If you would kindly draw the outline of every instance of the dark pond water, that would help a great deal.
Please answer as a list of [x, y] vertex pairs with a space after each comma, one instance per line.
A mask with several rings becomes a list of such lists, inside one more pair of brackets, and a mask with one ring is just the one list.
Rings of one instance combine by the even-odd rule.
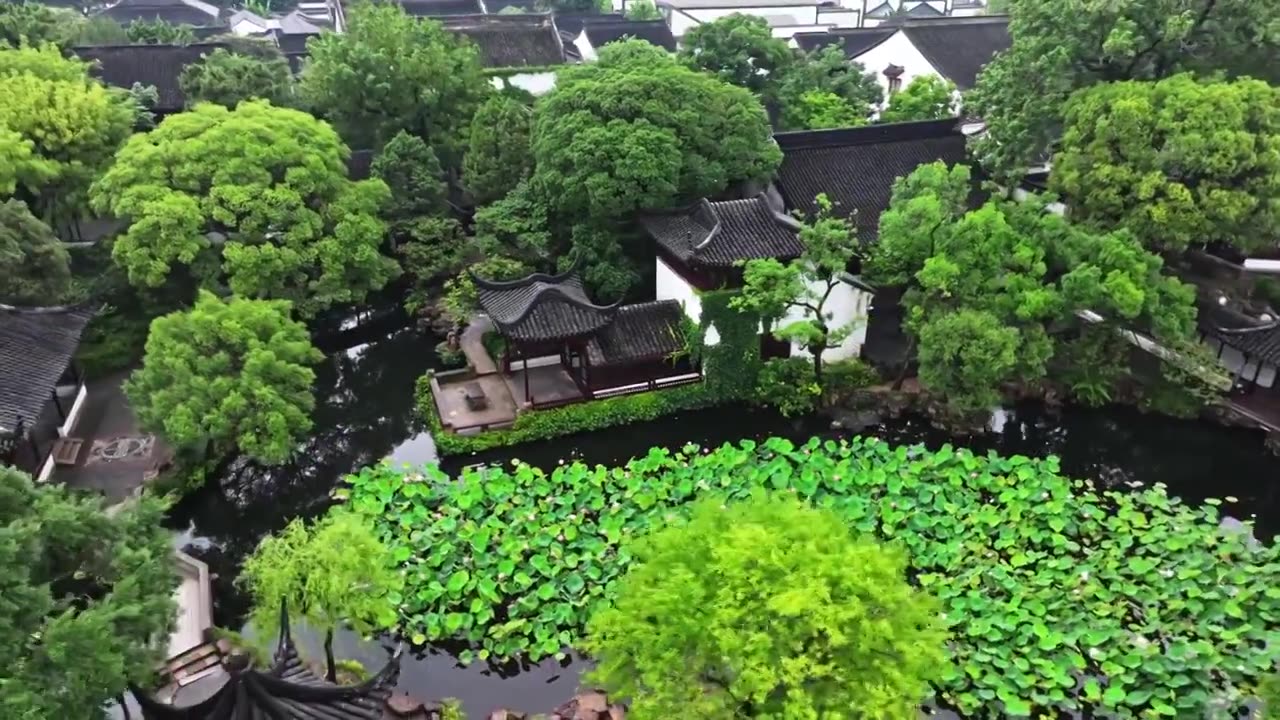
[[[314, 517], [330, 505], [329, 494], [345, 474], [383, 458], [413, 464], [436, 460], [434, 444], [414, 418], [413, 384], [434, 363], [434, 339], [404, 329], [366, 344], [334, 353], [318, 371], [314, 433], [291, 463], [269, 469], [246, 463], [233, 464], [201, 490], [188, 496], [172, 510], [170, 520], [188, 543], [188, 551], [206, 561], [214, 574], [215, 620], [222, 626], [239, 627], [248, 609], [246, 599], [233, 584], [241, 561], [260, 539], [298, 517]], [[957, 444], [1006, 454], [1059, 455], [1066, 473], [1112, 487], [1165, 482], [1172, 493], [1194, 502], [1209, 497], [1232, 497], [1223, 510], [1236, 518], [1255, 520], [1257, 536], [1270, 539], [1280, 532], [1280, 459], [1266, 453], [1261, 433], [1145, 415], [1127, 408], [1046, 410], [1038, 405], [1025, 405], [999, 413], [987, 435], [957, 439], [935, 431], [922, 418], [900, 418], [864, 430], [893, 443]], [[780, 435], [798, 438], [833, 433], [824, 419], [789, 420], [759, 409], [733, 407], [689, 413], [658, 421], [445, 461], [444, 468], [451, 472], [471, 463], [506, 461], [514, 456], [546, 468], [571, 459], [608, 464], [623, 461], [654, 446], [677, 447], [689, 442], [707, 445]], [[407, 658], [402, 667], [401, 688], [420, 697], [459, 697], [475, 719], [500, 706], [546, 713], [574, 693], [584, 662], [547, 663], [531, 668], [459, 667], [449, 651], [436, 648]], [[338, 640], [339, 654], [359, 659], [376, 669], [386, 656], [380, 647], [345, 635]]]

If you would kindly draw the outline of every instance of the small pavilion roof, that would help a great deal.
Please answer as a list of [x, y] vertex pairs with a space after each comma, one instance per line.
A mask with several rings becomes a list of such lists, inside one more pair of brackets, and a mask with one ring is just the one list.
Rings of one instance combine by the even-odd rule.
[[0, 305], [0, 431], [13, 431], [21, 419], [28, 427], [37, 421], [59, 379], [69, 366], [78, 347], [82, 333], [96, 311], [86, 306], [35, 308], [22, 308]]
[[619, 305], [596, 305], [588, 299], [579, 276], [572, 269], [557, 275], [535, 273], [519, 280], [507, 281], [492, 281], [473, 276], [480, 306], [506, 338], [519, 342], [553, 342], [591, 335], [603, 329], [614, 320]]
[[676, 51], [676, 41], [669, 26], [665, 20], [635, 21], [623, 19], [618, 21], [603, 20], [587, 23], [584, 27], [588, 40], [597, 49], [609, 43], [629, 38], [639, 39], [672, 52]]
[[730, 267], [747, 260], [768, 258], [791, 259], [799, 256], [804, 249], [797, 235], [800, 226], [796, 220], [773, 209], [764, 194], [746, 199], [712, 202], [705, 200], [679, 210], [643, 215], [640, 222], [656, 242], [682, 262], [712, 267]]
[[438, 18], [448, 30], [468, 38], [478, 47], [482, 65], [491, 68], [538, 67], [563, 64], [566, 60], [564, 44], [553, 16], [545, 13], [500, 15], [478, 14], [454, 15]]
[[618, 309], [615, 321], [591, 339], [587, 345], [587, 352], [591, 366], [615, 366], [662, 360], [682, 350], [685, 344], [681, 322], [685, 312], [677, 300], [661, 300], [622, 306]]
[[205, 25], [218, 24], [221, 12], [217, 6], [198, 0], [120, 0], [97, 13], [126, 25], [138, 20], [147, 21], [162, 20], [170, 24]]
[[131, 690], [141, 706], [144, 720], [253, 720], [273, 718], [296, 718], [300, 720], [380, 720], [385, 716], [387, 700], [392, 693], [399, 677], [401, 650], [397, 650], [385, 667], [376, 675], [359, 685], [342, 686], [327, 682], [308, 669], [299, 656], [291, 636], [287, 614], [282, 603], [280, 636], [271, 666], [263, 669], [253, 668], [246, 656], [231, 656], [224, 665], [228, 678], [221, 688], [202, 701], [188, 706], [169, 705], [136, 688]]
[[1231, 310], [1206, 303], [1200, 307], [1200, 328], [1206, 335], [1216, 338], [1224, 344], [1263, 362], [1280, 367], [1280, 320], [1261, 321]]

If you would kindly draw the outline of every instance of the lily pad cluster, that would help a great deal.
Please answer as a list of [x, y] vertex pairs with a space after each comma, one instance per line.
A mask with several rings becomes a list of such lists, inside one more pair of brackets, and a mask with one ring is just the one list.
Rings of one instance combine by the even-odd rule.
[[952, 666], [937, 699], [971, 717], [1092, 709], [1119, 717], [1209, 717], [1237, 705], [1272, 668], [1280, 647], [1280, 550], [1252, 540], [1249, 527], [1223, 528], [1214, 502], [1195, 508], [1167, 495], [1162, 485], [1129, 493], [1103, 490], [1061, 476], [1056, 458], [979, 456], [965, 450], [893, 447], [874, 438], [796, 444], [784, 439], [675, 452], [657, 449], [618, 468], [570, 463], [547, 473], [523, 463], [465, 471], [456, 481], [432, 466], [412, 472], [377, 465], [349, 478], [348, 504], [375, 524], [407, 575], [401, 629], [417, 643], [466, 639], [480, 658], [545, 658], [573, 646], [592, 611], [611, 597], [611, 584], [631, 562], [625, 540], [679, 515], [693, 498], [709, 494], [742, 499], [758, 488], [791, 493], [836, 511], [857, 531], [900, 546], [909, 554], [912, 579], [942, 600], [952, 636]]

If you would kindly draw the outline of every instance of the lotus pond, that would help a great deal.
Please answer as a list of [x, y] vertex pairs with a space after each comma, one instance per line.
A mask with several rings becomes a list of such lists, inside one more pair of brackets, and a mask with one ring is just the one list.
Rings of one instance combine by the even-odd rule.
[[[1009, 701], [1062, 706], [1096, 697], [1107, 705], [1161, 711], [1187, 702], [1152, 688], [1163, 674], [1185, 695], [1209, 691], [1202, 673], [1172, 671], [1189, 663], [1161, 664], [1134, 650], [1139, 636], [1164, 648], [1162, 638], [1177, 638], [1193, 656], [1235, 653], [1260, 631], [1258, 607], [1273, 615], [1276, 599], [1262, 590], [1232, 603], [1210, 588], [1219, 582], [1256, 592], [1246, 569], [1275, 561], [1269, 550], [1252, 546], [1244, 535], [1212, 535], [1219, 513], [1243, 519], [1257, 514], [1256, 536], [1269, 539], [1280, 525], [1280, 461], [1265, 452], [1259, 434], [1202, 424], [1149, 417], [1122, 408], [1095, 411], [1071, 409], [1052, 415], [1035, 405], [1012, 409], [997, 420], [995, 432], [962, 442], [980, 453], [991, 447], [1006, 455], [1061, 456], [1057, 473], [1052, 462], [996, 466], [994, 461], [956, 451], [929, 472], [948, 474], [966, 462], [977, 462], [998, 490], [987, 511], [958, 489], [933, 488], [933, 498], [925, 500], [926, 487], [920, 483], [864, 494], [862, 489], [876, 468], [842, 476], [847, 487], [835, 487], [829, 471], [793, 471], [790, 487], [840, 507], [853, 524], [874, 522], [873, 531], [901, 542], [929, 543], [928, 561], [917, 564], [918, 578], [953, 605], [960, 603], [967, 618], [990, 619], [989, 625], [959, 628], [961, 664], [948, 689], [956, 706], [990, 708]], [[315, 433], [292, 463], [274, 468], [237, 464], [174, 509], [171, 520], [190, 540], [190, 550], [210, 563], [217, 576], [215, 616], [219, 623], [236, 627], [246, 611], [245, 600], [233, 585], [240, 560], [263, 535], [284, 526], [291, 518], [322, 513], [344, 477], [387, 457], [414, 464], [435, 459], [431, 438], [414, 423], [412, 383], [431, 363], [432, 340], [403, 330], [367, 345], [334, 354], [320, 371]], [[497, 613], [509, 591], [502, 583], [518, 583], [514, 557], [512, 572], [482, 588], [472, 539], [436, 556], [425, 550], [417, 559], [425, 576], [469, 554], [473, 560], [425, 583], [438, 582], [444, 591], [433, 599], [413, 599], [405, 620], [408, 634], [421, 633], [425, 639], [447, 636], [450, 622], [459, 636], [481, 633], [472, 651], [489, 650], [490, 661], [515, 649], [553, 654], [535, 666], [476, 662], [464, 669], [455, 660], [465, 650], [454, 644], [427, 645], [403, 670], [402, 688], [423, 696], [460, 696], [477, 718], [500, 703], [529, 710], [548, 710], [571, 695], [583, 664], [555, 661], [564, 632], [571, 641], [587, 604], [607, 592], [608, 578], [620, 571], [619, 550], [609, 537], [635, 532], [666, 512], [677, 512], [685, 496], [680, 483], [662, 494], [605, 476], [599, 486], [602, 499], [632, 490], [627, 519], [604, 536], [600, 519], [589, 519], [604, 547], [576, 549], [578, 568], [569, 567], [567, 545], [554, 564], [549, 549], [529, 552], [527, 567], [519, 568], [532, 582], [519, 596], [534, 598], [515, 610], [529, 625], [497, 631], [513, 617]], [[637, 426], [453, 460], [443, 469], [453, 475], [472, 462], [500, 462], [511, 491], [558, 481], [533, 469], [551, 471], [568, 462], [562, 476], [576, 475], [573, 459], [616, 465], [658, 446], [679, 449], [687, 440], [717, 448], [722, 442], [778, 436], [801, 440], [817, 434], [836, 439], [825, 420], [787, 421], [768, 413], [734, 408], [704, 411]], [[946, 522], [965, 522], [960, 544], [939, 541], [944, 526], [916, 527], [916, 515], [891, 505], [902, 500], [920, 507], [942, 498], [971, 503]], [[863, 433], [897, 444], [919, 443], [938, 450], [946, 439], [917, 418], [904, 418], [873, 425]], [[1046, 562], [1071, 552], [1071, 541], [1098, 556], [1089, 577], [1072, 586], [1066, 565], [1045, 569]], [[723, 454], [698, 455], [694, 458], [639, 459], [654, 464], [649, 475], [670, 463], [685, 462], [700, 472], [728, 460]], [[537, 542], [556, 523], [564, 535], [566, 522], [540, 522], [535, 514], [533, 524], [514, 526], [514, 535]], [[432, 482], [421, 482], [412, 503], [433, 514], [442, 489]], [[1042, 619], [1050, 612], [1091, 619], [1081, 627], [1103, 635], [1085, 637], [1079, 628], [1063, 629]], [[1019, 484], [1046, 488], [1060, 517], [1019, 494]], [[1220, 537], [1215, 547], [1179, 547], [1181, 534], [1171, 529], [1191, 522], [1190, 538]], [[1113, 599], [1140, 597], [1139, 608], [1119, 608], [1095, 621], [1092, 608], [1101, 611], [1109, 592]], [[1170, 579], [1162, 575], [1173, 558], [1188, 559], [1200, 574]], [[894, 449], [883, 463], [932, 463], [934, 455], [916, 452], [901, 460]], [[1023, 504], [1024, 522], [983, 525]], [[1246, 652], [1237, 662], [1245, 669], [1227, 669], [1234, 676], [1246, 676], [1257, 657]], [[1044, 610], [1025, 600], [1013, 607], [1013, 583], [1028, 583], [1019, 593], [1045, 605]], [[1095, 658], [1076, 650], [1096, 639], [1106, 656]], [[1083, 506], [1058, 497], [1063, 492], [1094, 494]], [[1020, 470], [1033, 479], [1001, 488], [997, 479], [1017, 476]], [[584, 545], [589, 536], [580, 522], [568, 544]], [[1173, 598], [1174, 587], [1198, 589], [1202, 597]], [[994, 649], [1016, 647], [1019, 652], [1003, 652], [1001, 663], [984, 659]], [[1091, 480], [1094, 489], [1073, 487], [1063, 475]], [[857, 461], [824, 449], [833, 466]], [[1212, 613], [1213, 623], [1193, 623], [1188, 619], [1198, 612]], [[750, 476], [770, 481], [779, 470], [756, 469]], [[986, 607], [973, 606], [969, 593], [981, 588]], [[1157, 594], [1146, 598], [1139, 591], [1158, 577]], [[1205, 637], [1217, 627], [1237, 633], [1236, 637]], [[479, 617], [489, 607], [494, 621], [477, 624], [471, 605]], [[463, 493], [484, 483], [464, 483], [447, 492]], [[572, 496], [574, 504], [589, 508], [594, 498]], [[352, 653], [376, 660], [378, 653], [352, 647]], [[517, 455], [534, 467], [514, 467], [508, 462]], [[544, 553], [549, 576], [532, 559]], [[705, 489], [740, 490], [739, 471], [730, 487]], [[474, 501], [471, 510], [492, 501], [486, 495]], [[366, 479], [390, 476], [384, 471], [368, 471]], [[1068, 597], [1075, 588], [1083, 594], [1077, 605]], [[1211, 496], [1224, 499], [1220, 506], [1202, 503]], [[460, 508], [455, 523], [473, 519]], [[1166, 492], [1151, 487], [1159, 480], [1169, 485]], [[701, 479], [688, 475], [696, 494]], [[1037, 682], [1034, 689], [1023, 688], [1029, 676]], [[1141, 558], [1136, 568], [1120, 559]], [[1036, 577], [1058, 585], [1033, 585]], [[505, 542], [492, 532], [487, 543]], [[502, 563], [501, 553], [492, 553], [492, 563]], [[995, 549], [996, 540], [1014, 544]], [[1124, 517], [1112, 508], [1130, 508]], [[734, 450], [734, 455], [765, 450]], [[1109, 685], [1099, 678], [1119, 678]], [[499, 601], [483, 598], [497, 592]], [[1245, 618], [1234, 617], [1238, 605]], [[781, 460], [797, 469], [801, 463]], [[880, 505], [888, 497], [888, 512]]]

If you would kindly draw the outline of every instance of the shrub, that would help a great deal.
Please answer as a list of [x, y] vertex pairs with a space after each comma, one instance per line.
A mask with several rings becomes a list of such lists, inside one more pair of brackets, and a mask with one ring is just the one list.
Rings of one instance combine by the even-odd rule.
[[363, 469], [339, 495], [380, 534], [407, 575], [399, 627], [417, 643], [453, 638], [468, 641], [484, 657], [537, 659], [574, 644], [593, 609], [616, 595], [616, 580], [627, 570], [633, 556], [624, 541], [683, 513], [687, 503], [712, 492], [739, 500], [758, 490], [787, 491], [837, 513], [853, 531], [899, 545], [908, 555], [913, 582], [941, 599], [953, 639], [950, 649], [955, 669], [938, 681], [940, 699], [970, 717], [1022, 716], [1085, 710], [1095, 715], [1203, 717], [1212, 701], [1239, 702], [1272, 667], [1274, 648], [1266, 643], [1280, 616], [1280, 547], [1253, 542], [1250, 522], [1241, 529], [1220, 528], [1216, 500], [1194, 509], [1167, 495], [1162, 485], [1131, 492], [1097, 490], [1059, 475], [1057, 458], [979, 456], [950, 448], [892, 447], [872, 438], [794, 444], [781, 438], [703, 452], [694, 445], [674, 454], [660, 448], [615, 469], [570, 462], [548, 474], [524, 464], [468, 470], [454, 483], [433, 465], [407, 477], [386, 465]]
[[441, 456], [479, 452], [491, 449], [653, 420], [682, 411], [710, 407], [720, 399], [703, 383], [609, 398], [544, 410], [520, 412], [511, 428], [487, 430], [477, 435], [460, 435], [444, 428], [440, 420], [430, 388], [430, 376], [424, 376], [418, 380], [416, 391], [418, 409], [431, 427], [437, 450]]
[[[770, 498], [762, 493], [727, 508], [718, 497], [701, 500], [692, 505], [690, 521], [658, 530], [630, 546], [636, 560], [617, 584], [617, 601], [591, 618], [585, 647], [600, 663], [590, 679], [616, 694], [634, 699], [629, 715], [638, 720], [696, 717], [705, 719], [756, 718], [846, 717], [853, 708], [860, 717], [915, 719], [930, 693], [929, 681], [940, 679], [946, 665], [940, 605], [934, 599], [912, 588], [905, 579], [906, 561], [900, 552], [867, 540], [855, 540], [836, 512], [811, 508], [793, 498]], [[676, 673], [671, 671], [674, 657], [684, 658]]]
[[763, 364], [756, 383], [756, 402], [774, 407], [785, 416], [799, 415], [812, 411], [821, 393], [821, 387], [814, 378], [813, 362], [800, 356], [782, 359], [772, 359]]
[[859, 359], [852, 358], [825, 364], [822, 387], [824, 401], [828, 404], [834, 404], [846, 400], [856, 392], [880, 383], [882, 379], [875, 368]]

